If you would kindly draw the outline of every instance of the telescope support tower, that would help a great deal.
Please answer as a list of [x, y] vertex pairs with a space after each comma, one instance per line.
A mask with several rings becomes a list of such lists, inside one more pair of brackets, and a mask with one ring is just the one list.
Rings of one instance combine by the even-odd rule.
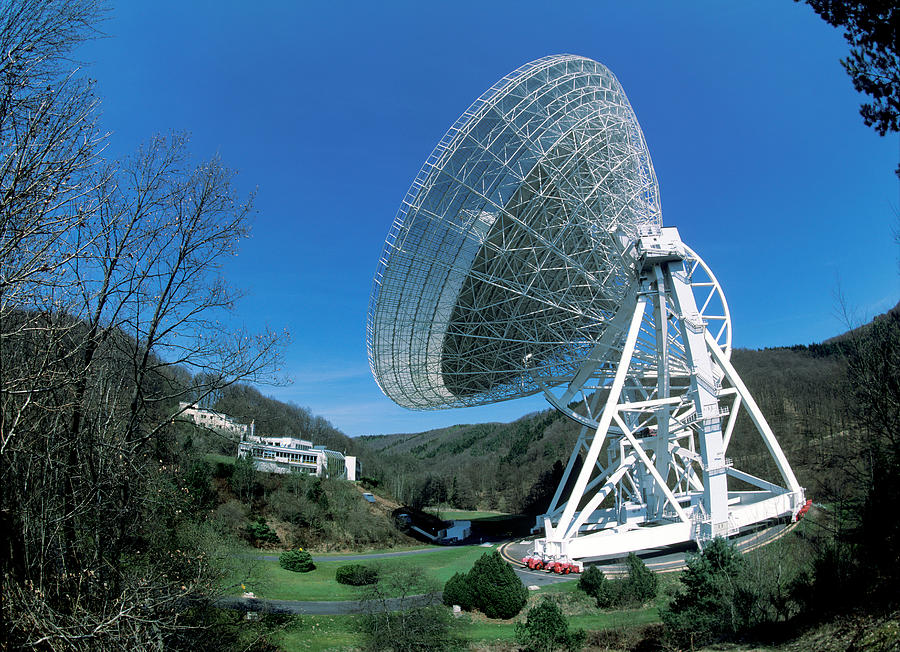
[[[796, 516], [806, 498], [779, 444], [752, 396], [729, 361], [731, 337], [730, 314], [718, 283], [704, 262], [681, 241], [676, 228], [648, 227], [626, 253], [634, 256], [641, 276], [585, 362], [569, 380], [532, 375], [553, 406], [583, 426], [547, 513], [538, 520], [546, 535], [535, 542], [535, 554], [545, 557], [576, 559], [611, 557], [634, 551], [695, 541], [698, 546], [717, 536], [728, 537], [757, 522]], [[771, 482], [735, 468], [726, 455], [741, 405], [745, 409], [777, 468], [781, 482]], [[729, 490], [729, 482], [741, 481], [753, 490]], [[607, 356], [613, 350], [621, 351], [617, 361]], [[575, 469], [578, 456], [584, 456], [579, 472]], [[580, 396], [581, 411], [571, 407]]]

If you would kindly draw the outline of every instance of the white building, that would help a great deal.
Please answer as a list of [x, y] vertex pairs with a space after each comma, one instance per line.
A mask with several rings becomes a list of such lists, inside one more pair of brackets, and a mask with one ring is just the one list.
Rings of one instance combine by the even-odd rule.
[[326, 449], [322, 446], [313, 446], [311, 441], [290, 437], [265, 437], [249, 434], [239, 443], [238, 457], [252, 457], [256, 470], [275, 473], [301, 473], [322, 477], [343, 478], [354, 482], [359, 476], [359, 463], [355, 456], [346, 456], [342, 453]]
[[250, 428], [245, 424], [240, 423], [236, 421], [231, 417], [225, 414], [211, 409], [198, 407], [196, 404], [192, 404], [185, 402], [179, 402], [179, 408], [181, 412], [181, 417], [191, 420], [196, 425], [220, 431], [236, 434], [242, 436], [250, 433]]

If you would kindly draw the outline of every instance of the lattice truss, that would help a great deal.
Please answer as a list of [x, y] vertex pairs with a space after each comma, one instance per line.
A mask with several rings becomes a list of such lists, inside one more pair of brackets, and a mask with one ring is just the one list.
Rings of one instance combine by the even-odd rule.
[[[536, 369], [532, 376], [556, 408], [584, 425], [543, 524], [549, 547], [562, 544], [552, 552], [578, 557], [617, 553], [692, 539], [702, 541], [717, 535], [728, 536], [753, 523], [790, 514], [798, 509], [804, 497], [784, 454], [749, 392], [730, 363], [731, 320], [722, 289], [706, 264], [678, 238], [676, 229], [645, 228], [632, 253], [642, 271], [640, 281], [626, 297], [601, 338], [576, 374], [566, 377], [545, 376]], [[726, 456], [740, 407], [745, 406], [781, 477], [775, 483], [737, 469]], [[626, 537], [595, 539], [588, 547], [570, 543], [578, 536], [625, 526]], [[629, 530], [629, 526], [680, 524], [683, 528]], [[579, 455], [585, 462], [576, 478], [570, 474]], [[729, 482], [745, 490], [730, 490]]]
[[415, 179], [392, 225], [376, 272], [367, 321], [367, 345], [371, 371], [385, 394], [402, 406], [417, 409], [457, 407], [504, 400], [540, 391], [534, 373], [549, 377], [573, 374], [598, 342], [636, 278], [635, 260], [625, 251], [641, 227], [661, 225], [658, 187], [645, 141], [630, 104], [615, 76], [599, 62], [562, 54], [531, 62], [503, 78], [470, 106], [439, 143]]

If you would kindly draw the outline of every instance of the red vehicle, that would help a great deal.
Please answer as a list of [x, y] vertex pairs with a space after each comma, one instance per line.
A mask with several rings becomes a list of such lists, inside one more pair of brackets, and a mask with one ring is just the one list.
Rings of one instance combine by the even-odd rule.
[[799, 509], [794, 518], [794, 522], [798, 521], [808, 512], [812, 505], [812, 500], [807, 500], [805, 504]]
[[532, 570], [544, 570], [559, 574], [580, 573], [582, 567], [580, 563], [563, 560], [546, 560], [540, 557], [534, 556], [527, 556], [522, 559], [522, 563]]

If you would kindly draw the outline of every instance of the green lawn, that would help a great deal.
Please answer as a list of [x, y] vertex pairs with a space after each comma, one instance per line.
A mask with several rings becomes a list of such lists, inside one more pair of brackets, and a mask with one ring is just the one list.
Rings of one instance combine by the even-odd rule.
[[[611, 627], [634, 626], [659, 622], [659, 615], [656, 607], [637, 610], [598, 612], [571, 615], [567, 616], [570, 629], [583, 629], [587, 631], [597, 631]], [[461, 638], [471, 643], [514, 639], [516, 621], [524, 619], [524, 612], [514, 620], [506, 621], [490, 620], [467, 614], [460, 617], [457, 633]]]
[[[281, 569], [277, 562], [253, 560], [251, 577], [244, 586], [261, 598], [293, 600], [354, 600], [359, 598], [359, 589], [339, 584], [334, 579], [335, 569], [352, 561], [318, 561], [316, 570], [309, 573], [295, 573]], [[677, 581], [677, 574], [660, 575], [660, 591], [655, 605], [639, 609], [615, 611], [601, 611], [595, 608], [593, 600], [577, 590], [577, 580], [549, 585], [529, 595], [529, 607], [535, 605], [543, 595], [553, 595], [559, 601], [571, 628], [597, 631], [609, 628], [621, 629], [659, 622], [659, 609], [666, 601], [665, 595]], [[339, 616], [301, 616], [299, 625], [289, 627], [275, 636], [275, 641], [286, 651], [334, 652], [360, 649], [365, 641], [359, 627], [359, 615], [343, 615]], [[430, 554], [375, 560], [362, 560], [358, 562], [386, 567], [423, 566], [437, 583], [442, 584], [457, 571], [467, 571], [480, 556], [493, 549], [479, 546], [437, 547]], [[454, 619], [454, 636], [469, 644], [488, 644], [494, 641], [512, 641], [515, 636], [515, 623], [525, 617], [527, 608], [515, 619], [508, 621], [486, 619], [482, 615], [465, 613]], [[230, 593], [240, 593], [242, 589], [238, 588]]]
[[221, 463], [234, 465], [235, 460], [234, 456], [230, 456], [210, 453], [203, 456], [208, 462], [216, 463], [221, 462]]
[[303, 624], [299, 627], [293, 627], [281, 633], [277, 638], [278, 642], [282, 648], [288, 652], [302, 651], [321, 652], [359, 649], [363, 643], [362, 635], [358, 631], [358, 616], [316, 616], [306, 615], [301, 617]]
[[[494, 549], [478, 546], [434, 548], [434, 552], [424, 555], [415, 555], [384, 559], [352, 561], [318, 561], [315, 570], [308, 573], [297, 573], [280, 568], [278, 561], [248, 560], [249, 577], [232, 576], [226, 586], [232, 587], [225, 590], [234, 596], [246, 590], [261, 598], [307, 601], [350, 600], [358, 599], [359, 590], [354, 587], [340, 584], [335, 581], [335, 572], [341, 566], [352, 563], [386, 567], [421, 566], [427, 568], [428, 574], [442, 586], [454, 573], [468, 570], [481, 555]], [[246, 589], [239, 587], [242, 582]]]
[[445, 510], [439, 510], [436, 508], [429, 508], [425, 510], [445, 520], [476, 520], [497, 517], [504, 517], [508, 515], [502, 512], [482, 511]]
[[[344, 615], [340, 616], [301, 616], [302, 624], [298, 627], [291, 627], [277, 636], [278, 642], [285, 651], [333, 652], [360, 649], [365, 641], [359, 630], [359, 616]], [[596, 631], [608, 628], [622, 628], [658, 622], [659, 618], [657, 608], [652, 607], [643, 609], [601, 612], [590, 608], [588, 613], [567, 615], [570, 627], [574, 629], [582, 628], [587, 631]], [[480, 615], [464, 614], [454, 620], [453, 628], [455, 637], [472, 644], [514, 640], [516, 622], [524, 618], [525, 611], [515, 619], [510, 621], [490, 620]]]

